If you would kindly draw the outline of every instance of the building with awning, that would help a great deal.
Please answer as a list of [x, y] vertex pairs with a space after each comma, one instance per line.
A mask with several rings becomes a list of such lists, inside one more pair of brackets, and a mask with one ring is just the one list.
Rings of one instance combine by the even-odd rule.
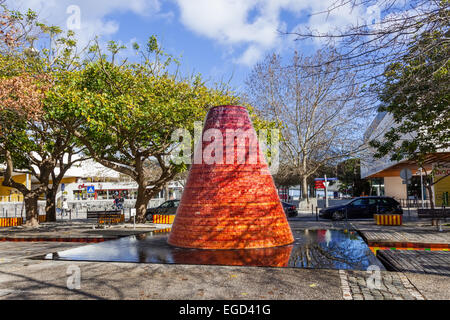
[[[137, 196], [137, 183], [128, 176], [122, 174], [114, 170], [108, 168], [93, 160], [86, 160], [75, 163], [66, 173], [58, 188], [56, 199], [58, 208], [63, 198], [72, 203], [97, 202], [106, 201], [113, 202], [114, 198], [118, 196], [128, 201], [134, 201]], [[180, 199], [183, 188], [182, 182], [177, 181], [170, 181], [164, 191], [163, 189], [153, 200], [151, 204], [157, 204], [167, 199]], [[23, 202], [23, 196], [17, 189], [2, 186], [3, 177], [0, 176], [0, 203], [8, 203]], [[17, 182], [22, 183], [29, 188], [39, 182], [32, 175], [21, 172], [13, 172], [13, 179]], [[46, 199], [43, 194], [41, 200]], [[58, 174], [58, 168], [55, 173]]]
[[[375, 195], [384, 195], [393, 197], [397, 199], [421, 199], [423, 188], [424, 200], [430, 199], [426, 190], [423, 186], [422, 180], [425, 173], [421, 171], [417, 163], [412, 160], [392, 161], [389, 156], [379, 159], [372, 157], [375, 152], [370, 146], [367, 151], [361, 162], [361, 178], [370, 179], [373, 187], [372, 192]], [[448, 205], [448, 198], [450, 191], [450, 149], [448, 149], [426, 155], [424, 163], [424, 169], [429, 173], [434, 170], [434, 181], [436, 182], [432, 187], [434, 201], [436, 206]], [[366, 131], [364, 137], [364, 139], [367, 144], [372, 140], [382, 138], [387, 130], [397, 125], [389, 113], [383, 112], [378, 114]], [[409, 185], [404, 184], [400, 174], [401, 170], [406, 168], [410, 169], [413, 176]], [[414, 134], [401, 137], [404, 139], [414, 139]]]

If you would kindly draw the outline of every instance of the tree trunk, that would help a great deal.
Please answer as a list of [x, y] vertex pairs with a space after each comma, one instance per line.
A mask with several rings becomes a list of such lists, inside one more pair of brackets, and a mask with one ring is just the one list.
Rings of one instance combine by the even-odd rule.
[[26, 213], [26, 224], [24, 225], [28, 226], [35, 227], [39, 225], [38, 210], [38, 195], [37, 195], [29, 194], [31, 195], [26, 195], [24, 198]]
[[135, 205], [136, 213], [136, 222], [141, 223], [145, 223], [146, 221], [146, 211], [148, 203], [150, 199], [146, 192], [146, 186], [144, 185], [139, 184], [138, 187], [137, 197]]
[[309, 202], [308, 193], [308, 187], [307, 178], [306, 176], [302, 176], [302, 197], [303, 199], [307, 199], [308, 203]]
[[164, 186], [164, 200], [167, 201], [169, 200], [169, 188], [167, 182]]
[[46, 194], [46, 205], [45, 209], [46, 213], [46, 221], [49, 222], [56, 222], [56, 191], [53, 190], [53, 188], [48, 188]]

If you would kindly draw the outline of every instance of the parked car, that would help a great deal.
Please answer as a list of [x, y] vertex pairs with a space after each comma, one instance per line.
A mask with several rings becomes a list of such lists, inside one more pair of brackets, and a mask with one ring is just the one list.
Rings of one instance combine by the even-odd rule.
[[298, 214], [296, 205], [290, 204], [286, 202], [281, 201], [284, 211], [287, 217], [296, 217]]
[[147, 221], [153, 221], [153, 215], [156, 214], [175, 215], [180, 202], [180, 200], [170, 200], [163, 203], [159, 206], [154, 208], [151, 208], [147, 209], [146, 213], [146, 217]]
[[341, 205], [332, 206], [321, 210], [319, 212], [321, 218], [336, 220], [344, 220], [346, 213], [348, 219], [357, 218], [373, 218], [373, 215], [377, 213], [382, 214], [403, 214], [403, 211], [399, 202], [390, 197], [359, 197], [352, 200]]

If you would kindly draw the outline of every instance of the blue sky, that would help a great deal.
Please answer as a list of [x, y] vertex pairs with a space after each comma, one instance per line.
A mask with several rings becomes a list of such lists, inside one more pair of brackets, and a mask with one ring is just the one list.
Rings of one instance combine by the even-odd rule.
[[[185, 75], [196, 71], [212, 82], [229, 79], [232, 75], [231, 85], [235, 88], [242, 91], [244, 81], [251, 68], [267, 54], [274, 52], [287, 56], [294, 50], [307, 54], [313, 52], [321, 43], [313, 43], [295, 42], [291, 36], [280, 35], [279, 31], [293, 31], [300, 27], [323, 31], [345, 26], [361, 18], [366, 19], [368, 14], [364, 7], [354, 10], [345, 6], [333, 12], [332, 16], [320, 15], [310, 15], [310, 13], [325, 10], [335, 0], [11, 0], [7, 2], [13, 8], [23, 10], [30, 8], [37, 12], [42, 20], [49, 24], [55, 24], [67, 29], [68, 23], [73, 23], [73, 15], [79, 10], [80, 23], [76, 30], [81, 45], [86, 43], [95, 36], [99, 36], [102, 44], [113, 39], [131, 47], [132, 42], [144, 43], [151, 34], [156, 35], [168, 53], [181, 58], [181, 70]], [[131, 50], [123, 54], [132, 54]]]

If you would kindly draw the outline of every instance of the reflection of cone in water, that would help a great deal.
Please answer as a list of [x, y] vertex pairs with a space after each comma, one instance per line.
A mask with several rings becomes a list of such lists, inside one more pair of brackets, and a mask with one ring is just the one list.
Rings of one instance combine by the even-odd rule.
[[292, 249], [292, 246], [282, 246], [280, 247], [238, 250], [208, 250], [176, 249], [172, 251], [174, 263], [186, 264], [209, 265], [247, 266], [283, 267], [287, 267]]
[[[263, 248], [281, 246], [291, 244], [294, 240], [263, 154], [260, 154], [256, 135], [247, 112], [245, 108], [237, 106], [220, 106], [211, 109], [207, 116], [203, 132], [204, 140], [208, 140], [212, 132], [220, 135], [202, 144], [202, 149], [206, 157], [199, 163], [195, 161], [191, 168], [168, 242], [172, 245], [181, 247], [209, 249], [228, 249]], [[219, 143], [223, 151], [223, 162], [215, 163], [208, 156], [219, 159], [221, 150], [210, 147]], [[235, 139], [236, 132], [248, 132], [250, 139], [243, 143], [239, 138]], [[239, 161], [239, 152], [243, 152], [245, 156], [245, 162]], [[232, 152], [227, 153], [227, 144], [233, 147]]]

